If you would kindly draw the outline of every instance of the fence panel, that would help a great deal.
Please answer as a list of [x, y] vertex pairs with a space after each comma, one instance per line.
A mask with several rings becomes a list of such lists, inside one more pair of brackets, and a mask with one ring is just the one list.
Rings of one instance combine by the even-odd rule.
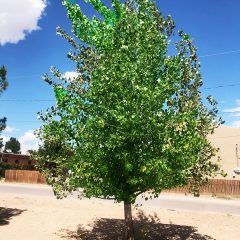
[[37, 171], [19, 170], [6, 170], [5, 173], [5, 181], [8, 182], [18, 182], [27, 183], [40, 184], [44, 184], [46, 183], [44, 175], [40, 173]]
[[[240, 196], [240, 180], [219, 179], [218, 179], [210, 179], [208, 184], [200, 188], [200, 194], [208, 194], [217, 195], [215, 194], [225, 195]], [[188, 188], [186, 187], [185, 189], [184, 187], [180, 188], [178, 186], [178, 188], [167, 190], [165, 191], [168, 192], [179, 192], [186, 193], [188, 192]]]
[[[208, 184], [202, 187], [201, 186], [200, 193], [203, 194], [210, 194], [214, 195], [218, 194], [225, 195], [240, 196], [240, 180], [218, 179], [210, 179]], [[8, 182], [16, 182], [29, 183], [42, 184], [46, 184], [45, 176], [37, 171], [19, 170], [6, 170], [5, 173], [5, 181]], [[167, 190], [165, 191], [168, 192], [174, 192], [185, 193], [188, 191], [187, 188], [182, 187], [176, 187], [178, 188]]]

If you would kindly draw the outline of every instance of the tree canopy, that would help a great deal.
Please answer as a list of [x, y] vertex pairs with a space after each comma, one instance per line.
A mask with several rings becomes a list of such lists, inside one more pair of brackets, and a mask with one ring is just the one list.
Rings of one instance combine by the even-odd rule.
[[[58, 33], [63, 37], [74, 47], [75, 52], [69, 52], [68, 57], [76, 63], [77, 78], [67, 79], [65, 75], [55, 68], [51, 69], [52, 75], [45, 75], [45, 80], [53, 87], [56, 98], [56, 105], [40, 116], [44, 122], [39, 132], [39, 136], [43, 141], [60, 144], [63, 150], [54, 152], [48, 156], [43, 154], [38, 157], [49, 180], [58, 196], [74, 189], [83, 188], [83, 195], [89, 197], [96, 197], [113, 198], [118, 202], [123, 201], [128, 204], [134, 203], [138, 195], [147, 192], [153, 197], [157, 197], [162, 190], [189, 184], [194, 193], [198, 194], [198, 187], [219, 172], [219, 166], [210, 160], [217, 152], [206, 137], [213, 133], [215, 128], [221, 124], [222, 120], [217, 118], [216, 102], [210, 95], [207, 99], [208, 104], [204, 105], [200, 89], [202, 85], [202, 81], [196, 49], [190, 37], [182, 31], [178, 31], [178, 39], [174, 45], [170, 45], [174, 30], [174, 23], [170, 16], [164, 17], [151, 0], [139, 0], [122, 2], [118, 0], [112, 0], [112, 7], [107, 7], [99, 0], [87, 0], [103, 16], [100, 18], [94, 17], [90, 20], [82, 11], [79, 5], [67, 0], [63, 2], [67, 9], [69, 18], [72, 22], [73, 31], [79, 42], [58, 27]], [[48, 168], [44, 167], [46, 162], [55, 164], [55, 168]], [[71, 154], [66, 153], [70, 148]], [[56, 168], [61, 169], [56, 173]]]
[[2, 66], [0, 69], [0, 95], [5, 89], [6, 91], [6, 89], [8, 85], [7, 79], [6, 78], [7, 74], [7, 70], [5, 66]]
[[[7, 74], [7, 70], [4, 65], [0, 69], [0, 96], [5, 89], [6, 91], [6, 89], [8, 85], [7, 79], [6, 78]], [[6, 126], [6, 119], [7, 121], [6, 117], [2, 117], [4, 118], [0, 118], [0, 135], [2, 131], [3, 130], [4, 130]], [[0, 151], [4, 145], [3, 146], [3, 141], [1, 137], [0, 140]]]
[[7, 152], [16, 153], [20, 153], [20, 149], [21, 149], [20, 143], [16, 138], [12, 137], [5, 143], [5, 146], [4, 151]]

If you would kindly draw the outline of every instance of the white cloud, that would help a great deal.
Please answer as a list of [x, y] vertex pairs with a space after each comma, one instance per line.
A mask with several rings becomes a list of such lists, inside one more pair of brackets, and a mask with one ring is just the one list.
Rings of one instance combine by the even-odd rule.
[[32, 130], [30, 130], [26, 132], [25, 131], [24, 135], [23, 135], [18, 139], [21, 145], [21, 151], [24, 155], [28, 150], [33, 149], [34, 150], [38, 149], [38, 141], [35, 135], [34, 136], [34, 131]]
[[239, 128], [240, 126], [240, 120], [238, 120], [240, 116], [240, 99], [236, 99], [235, 102], [237, 106], [235, 108], [225, 109], [224, 108], [223, 112], [228, 113], [230, 114], [227, 116], [231, 117], [235, 117], [238, 118], [234, 121], [229, 121], [231, 122], [230, 125], [232, 127], [234, 127]]
[[[240, 113], [240, 99], [236, 99], [235, 101], [237, 105], [238, 107], [239, 105], [239, 107], [228, 109], [224, 109], [223, 112], [230, 113]], [[233, 115], [236, 116], [238, 115]]]
[[39, 30], [38, 22], [41, 18], [47, 5], [47, 0], [0, 0], [0, 45], [3, 45], [7, 43], [17, 43], [21, 40], [24, 40], [27, 34], [31, 33], [32, 31]]
[[240, 117], [240, 112], [238, 112], [236, 113], [229, 115], [232, 117]]
[[3, 140], [4, 145], [9, 139], [9, 137], [2, 135], [1, 134], [0, 138], [4, 139]]
[[4, 132], [10, 133], [15, 131], [19, 131], [19, 129], [15, 129], [17, 128], [7, 126], [3, 131]]
[[240, 121], [233, 121], [231, 125], [233, 127], [240, 127]]
[[77, 77], [79, 75], [75, 72], [73, 71], [69, 71], [64, 73], [64, 77], [66, 77], [66, 78], [71, 80]]
[[229, 113], [233, 113], [240, 112], [240, 107], [235, 107], [237, 108], [228, 109], [224, 109], [223, 112]]

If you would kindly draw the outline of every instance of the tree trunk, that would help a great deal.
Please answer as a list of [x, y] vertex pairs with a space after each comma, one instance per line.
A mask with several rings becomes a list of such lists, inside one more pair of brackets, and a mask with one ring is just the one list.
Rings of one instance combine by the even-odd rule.
[[124, 208], [125, 224], [125, 230], [126, 240], [134, 240], [134, 232], [133, 228], [132, 213], [131, 204], [128, 203], [124, 201]]

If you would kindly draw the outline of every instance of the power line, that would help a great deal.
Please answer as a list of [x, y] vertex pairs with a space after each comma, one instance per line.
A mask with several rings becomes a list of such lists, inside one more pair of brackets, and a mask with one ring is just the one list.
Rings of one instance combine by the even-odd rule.
[[210, 54], [202, 55], [198, 57], [200, 58], [213, 57], [214, 56], [225, 55], [235, 53], [240, 53], [240, 49], [236, 50], [233, 50], [229, 51], [221, 52]]
[[[56, 100], [52, 99], [0, 99], [0, 102], [56, 102]], [[233, 87], [240, 86], [240, 83], [230, 83], [232, 84], [225, 85], [221, 85], [210, 87], [203, 87], [203, 89], [208, 90], [220, 88]]]
[[[56, 100], [52, 100], [48, 99], [44, 100], [45, 99], [1, 99], [0, 102], [56, 102]], [[23, 112], [26, 113], [35, 113], [33, 112]], [[213, 89], [211, 88], [204, 88], [207, 89]], [[23, 113], [22, 110], [21, 113]], [[236, 86], [235, 84], [234, 86]], [[218, 87], [220, 87], [219, 85]], [[239, 85], [240, 87], [240, 84]], [[14, 112], [15, 114], [15, 111]]]
[[227, 114], [231, 114], [228, 112], [219, 112], [216, 114], [220, 115]]
[[[200, 55], [199, 58], [213, 57], [214, 56], [227, 55], [235, 53], [240, 53], [240, 49], [235, 49], [237, 50], [232, 50], [221, 52], [214, 53], [210, 54]], [[42, 77], [43, 74], [38, 73], [34, 74], [34, 73], [30, 75], [24, 75], [10, 76], [10, 78], [19, 78], [34, 77]]]
[[11, 76], [10, 74], [9, 79], [17, 79], [22, 78], [37, 77], [42, 77], [43, 74], [35, 74], [33, 75], [23, 75]]
[[1, 99], [0, 102], [55, 102], [55, 100], [47, 99]]
[[220, 88], [231, 87], [240, 86], [240, 83], [236, 83], [238, 84], [232, 84], [224, 85], [220, 85], [212, 87], [204, 87], [203, 89], [209, 90], [212, 89]]
[[29, 120], [10, 120], [8, 119], [9, 122], [18, 122], [31, 123], [37, 123], [38, 122], [39, 123], [41, 121], [37, 121], [31, 120], [33, 121]]

